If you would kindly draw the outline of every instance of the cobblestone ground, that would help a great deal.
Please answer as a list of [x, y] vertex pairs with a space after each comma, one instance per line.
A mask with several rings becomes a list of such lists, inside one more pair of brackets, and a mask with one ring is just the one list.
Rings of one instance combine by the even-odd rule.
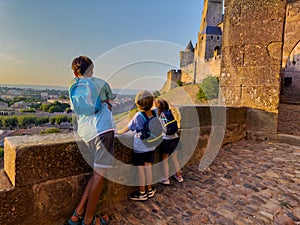
[[246, 140], [224, 146], [211, 166], [204, 172], [198, 171], [197, 165], [184, 170], [184, 183], [177, 183], [174, 179], [168, 187], [157, 183], [157, 194], [145, 202], [138, 202], [130, 201], [126, 196], [116, 205], [114, 210], [110, 211], [111, 219], [111, 224], [139, 224], [168, 225], [193, 224], [197, 225], [206, 224], [242, 225], [251, 224], [259, 225], [264, 224], [275, 224], [279, 225], [290, 224], [300, 224], [300, 147], [283, 144]]
[[300, 136], [300, 105], [286, 104], [281, 104], [279, 105], [278, 122], [278, 133], [290, 134], [293, 135]]

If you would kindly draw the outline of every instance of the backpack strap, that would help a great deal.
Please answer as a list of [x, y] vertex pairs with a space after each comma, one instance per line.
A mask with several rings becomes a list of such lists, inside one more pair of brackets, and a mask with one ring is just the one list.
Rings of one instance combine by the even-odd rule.
[[146, 123], [147, 119], [149, 119], [149, 118], [145, 112], [143, 111], [144, 112], [140, 112], [140, 114]]

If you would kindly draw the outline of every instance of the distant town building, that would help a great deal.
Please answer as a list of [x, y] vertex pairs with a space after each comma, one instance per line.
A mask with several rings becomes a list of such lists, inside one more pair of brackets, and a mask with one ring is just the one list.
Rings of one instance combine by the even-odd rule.
[[12, 106], [11, 104], [11, 108], [19, 109], [28, 107], [29, 105], [30, 104], [23, 102], [25, 101], [21, 101], [19, 102], [15, 102]]
[[0, 101], [0, 109], [4, 109], [8, 108], [8, 103]]
[[48, 92], [41, 92], [40, 94], [42, 99], [48, 99]]

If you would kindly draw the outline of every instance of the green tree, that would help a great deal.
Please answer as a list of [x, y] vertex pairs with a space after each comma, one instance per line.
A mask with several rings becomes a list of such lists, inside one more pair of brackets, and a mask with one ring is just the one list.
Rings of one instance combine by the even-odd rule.
[[49, 117], [47, 116], [40, 116], [42, 117], [37, 117], [35, 123], [37, 125], [41, 125], [49, 122]]
[[47, 112], [51, 113], [58, 112], [64, 112], [63, 108], [61, 106], [57, 105], [52, 105], [48, 110]]
[[42, 111], [47, 112], [51, 106], [51, 104], [42, 104], [40, 108]]
[[55, 116], [55, 123], [59, 125], [60, 124], [63, 122], [67, 122], [68, 120], [68, 116], [66, 115], [59, 115]]
[[67, 113], [71, 113], [72, 111], [70, 107], [69, 107], [67, 108], [66, 108], [65, 112]]
[[198, 99], [208, 100], [216, 98], [218, 98], [219, 88], [219, 78], [211, 76], [209, 76], [205, 78], [199, 86], [199, 90], [197, 94]]
[[154, 97], [156, 98], [160, 96], [160, 92], [157, 90], [156, 89], [153, 93]]
[[3, 116], [1, 122], [2, 120], [2, 126], [5, 127], [12, 129], [18, 126], [18, 121], [17, 116]]
[[25, 115], [27, 116], [19, 116], [17, 117], [18, 121], [18, 125], [21, 127], [27, 128], [32, 126], [36, 124], [35, 123], [37, 118], [36, 116], [29, 115]]
[[62, 94], [63, 95], [60, 95], [59, 99], [64, 100], [68, 99], [68, 97], [67, 96]]
[[49, 123], [53, 125], [55, 124], [55, 120], [56, 120], [55, 116], [51, 116], [49, 119]]

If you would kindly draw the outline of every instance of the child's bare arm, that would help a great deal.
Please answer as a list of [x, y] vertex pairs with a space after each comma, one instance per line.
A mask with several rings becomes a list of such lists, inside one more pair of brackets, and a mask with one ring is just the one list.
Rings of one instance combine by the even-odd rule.
[[124, 128], [117, 131], [117, 134], [121, 134], [125, 133], [129, 131], [129, 128], [128, 127], [124, 127]]

